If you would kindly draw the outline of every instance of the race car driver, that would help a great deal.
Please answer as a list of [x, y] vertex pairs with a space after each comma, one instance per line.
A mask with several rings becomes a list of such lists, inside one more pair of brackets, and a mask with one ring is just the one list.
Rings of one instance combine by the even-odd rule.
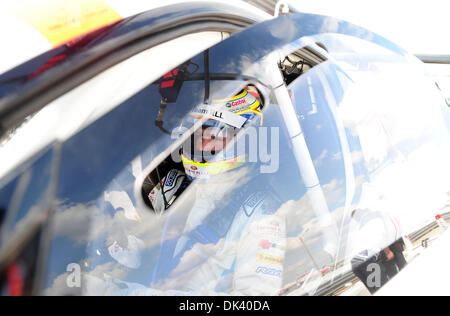
[[[248, 86], [233, 98], [217, 100], [194, 111], [190, 116], [197, 120], [202, 120], [202, 127], [183, 145], [181, 154], [184, 170], [172, 169], [160, 177], [159, 182], [149, 193], [148, 197], [155, 212], [159, 214], [166, 212], [170, 215], [170, 207], [188, 186], [194, 188], [195, 198], [180, 238], [175, 242], [167, 242], [161, 246], [160, 257], [151, 287], [163, 290], [181, 290], [190, 293], [208, 295], [222, 293], [250, 295], [274, 295], [281, 287], [282, 283], [286, 225], [282, 216], [277, 213], [280, 204], [270, 188], [266, 186], [261, 175], [255, 176], [257, 172], [248, 161], [246, 153], [228, 149], [230, 143], [237, 137], [237, 133], [251, 124], [254, 126], [263, 123], [262, 109], [263, 105], [257, 89], [252, 86]], [[150, 290], [126, 285], [135, 294], [145, 294]]]

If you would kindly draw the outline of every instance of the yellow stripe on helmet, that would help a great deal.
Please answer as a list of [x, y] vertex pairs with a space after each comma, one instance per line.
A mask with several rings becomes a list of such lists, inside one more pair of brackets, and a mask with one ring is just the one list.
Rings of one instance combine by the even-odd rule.
[[241, 155], [237, 157], [228, 160], [213, 162], [206, 162], [204, 163], [200, 162], [196, 162], [188, 158], [181, 154], [183, 165], [186, 170], [189, 166], [193, 166], [203, 168], [207, 167], [210, 175], [215, 175], [229, 171], [239, 167], [243, 165], [246, 161], [246, 155]]
[[246, 90], [245, 90], [240, 94], [230, 98], [218, 99], [213, 100], [213, 103], [220, 102], [230, 101], [238, 99], [243, 97], [247, 95], [248, 91]]
[[254, 112], [252, 111], [256, 109], [260, 106], [260, 102], [255, 97], [255, 101], [257, 101], [253, 104], [252, 104], [250, 108], [240, 112], [236, 112], [235, 114], [240, 115], [245, 114], [249, 112]]
[[259, 115], [260, 117], [260, 126], [263, 126], [263, 113], [259, 111], [255, 110], [252, 110], [253, 113]]

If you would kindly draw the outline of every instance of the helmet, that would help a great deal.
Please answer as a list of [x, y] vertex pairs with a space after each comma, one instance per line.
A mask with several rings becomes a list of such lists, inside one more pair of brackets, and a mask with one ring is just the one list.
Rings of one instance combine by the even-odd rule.
[[232, 146], [227, 146], [232, 140], [240, 129], [249, 124], [259, 120], [259, 124], [262, 125], [263, 119], [262, 109], [263, 105], [259, 94], [255, 87], [248, 86], [235, 96], [230, 98], [215, 100], [209, 105], [202, 105], [198, 107], [190, 113], [190, 119], [194, 121], [202, 120], [202, 127], [199, 129], [183, 144], [181, 156], [186, 175], [192, 180], [194, 178], [209, 178], [209, 176], [223, 173], [237, 168], [243, 165], [247, 161], [247, 156], [245, 152], [237, 150]]

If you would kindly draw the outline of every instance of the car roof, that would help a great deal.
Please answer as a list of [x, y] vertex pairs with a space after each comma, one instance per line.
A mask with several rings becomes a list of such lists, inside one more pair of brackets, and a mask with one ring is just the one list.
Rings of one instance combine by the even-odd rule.
[[0, 64], [0, 74], [5, 72], [45, 52], [98, 29], [139, 14], [159, 8], [186, 3], [196, 4], [198, 6], [204, 6], [225, 4], [235, 7], [236, 13], [246, 14], [261, 21], [272, 17], [268, 12], [267, 4], [260, 9], [251, 4], [238, 0], [227, 1], [223, 0], [198, 0], [194, 1], [186, 0], [144, 1], [133, 0], [129, 1], [115, 0], [95, 0], [85, 1], [61, 0], [54, 2], [50, 6], [48, 1], [40, 0], [29, 1], [25, 0], [18, 0], [11, 3], [0, 3], [0, 29], [5, 30], [15, 29], [13, 33], [5, 31], [0, 34], [0, 40], [8, 45], [3, 46]]
[[[206, 1], [188, 2], [184, 1], [180, 4], [164, 6], [129, 17], [117, 20], [113, 19], [104, 26], [49, 50], [8, 71], [0, 76], [0, 124], [2, 132], [7, 130], [57, 97], [109, 67], [145, 49], [150, 48], [147, 43], [144, 47], [138, 42], [157, 34], [158, 38], [154, 40], [153, 46], [165, 41], [178, 37], [186, 33], [198, 31], [192, 27], [191, 23], [203, 23], [201, 30], [210, 29], [234, 32], [270, 17], [269, 15], [261, 11], [249, 10], [253, 7], [248, 5], [236, 10], [236, 1], [232, 6], [221, 1]], [[117, 53], [121, 48], [134, 46], [133, 51], [128, 54]], [[56, 86], [64, 81], [65, 77], [69, 86], [57, 90]], [[83, 78], [77, 78], [73, 75], [78, 72], [83, 72]], [[105, 61], [108, 56], [114, 60], [109, 63]], [[51, 89], [53, 93], [44, 93]], [[87, 67], [90, 74], [85, 73]], [[99, 68], [92, 66], [96, 63]]]

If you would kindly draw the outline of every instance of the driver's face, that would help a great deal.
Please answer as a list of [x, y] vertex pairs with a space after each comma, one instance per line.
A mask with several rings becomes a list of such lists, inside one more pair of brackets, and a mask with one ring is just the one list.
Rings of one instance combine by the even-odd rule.
[[[231, 140], [237, 131], [236, 129], [230, 128], [226, 128], [208, 127], [204, 126], [195, 132], [195, 150], [198, 152], [216, 152], [224, 149]], [[246, 86], [245, 89], [246, 90], [257, 98], [261, 102], [259, 93], [255, 86]]]
[[195, 146], [196, 150], [204, 152], [212, 152], [219, 151], [225, 148], [228, 143], [232, 138], [232, 134], [228, 129], [219, 130], [216, 128], [205, 128], [200, 129], [197, 133], [195, 142]]

